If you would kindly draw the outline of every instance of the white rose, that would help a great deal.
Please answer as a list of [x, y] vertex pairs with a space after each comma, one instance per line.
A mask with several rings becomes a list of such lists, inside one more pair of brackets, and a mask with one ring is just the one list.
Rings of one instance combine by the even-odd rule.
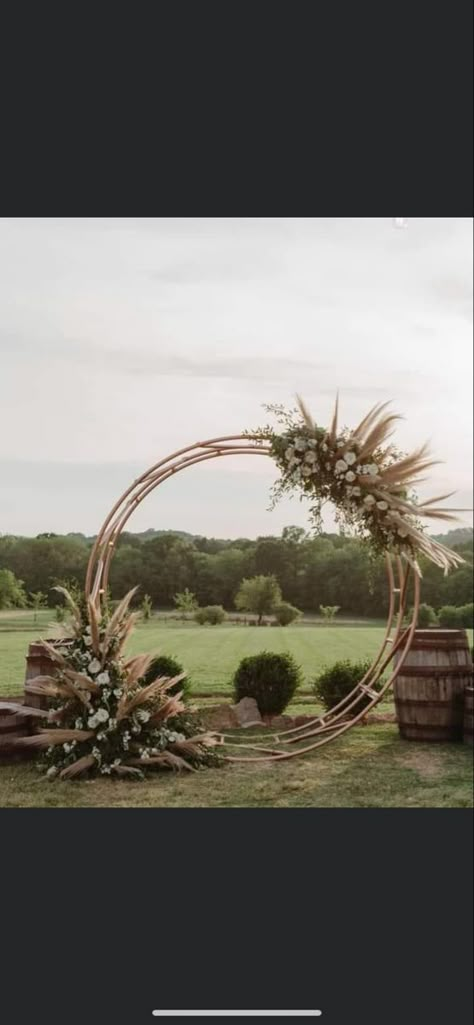
[[113, 691], [114, 696], [118, 698], [122, 695], [123, 691], [123, 689], [119, 687], [117, 689], [116, 687]]
[[367, 470], [368, 474], [372, 476], [374, 476], [378, 474], [378, 467], [376, 464], [372, 463], [372, 464], [368, 465]]
[[306, 453], [305, 460], [308, 463], [314, 464], [316, 462], [317, 458], [315, 452], [310, 450]]
[[386, 511], [389, 507], [387, 502], [382, 500], [377, 502], [377, 508], [381, 510], [382, 511]]
[[109, 683], [110, 681], [110, 677], [108, 671], [104, 671], [97, 676], [97, 678], [96, 682], [101, 685], [105, 685]]
[[150, 717], [150, 712], [146, 710], [139, 709], [137, 712], [137, 718], [138, 718], [140, 722], [145, 723], [149, 721]]
[[307, 476], [311, 475], [312, 471], [311, 467], [308, 465], [303, 466], [301, 473], [302, 471], [303, 476], [307, 477]]
[[90, 663], [88, 669], [88, 671], [94, 675], [98, 673], [101, 668], [101, 664], [100, 664], [99, 660], [94, 658]]
[[344, 447], [345, 442], [341, 440], [337, 442], [337, 448], [339, 449]]
[[350, 466], [354, 464], [356, 460], [356, 455], [352, 452], [347, 452], [344, 457], [346, 463]]
[[371, 507], [375, 504], [375, 500], [374, 496], [369, 494], [364, 499], [364, 504], [369, 507]]
[[361, 494], [361, 488], [358, 486], [356, 486], [352, 488], [352, 492], [354, 496], [360, 496]]
[[87, 725], [92, 729], [94, 729], [98, 724], [98, 720], [95, 715], [93, 715], [89, 717], [87, 721]]
[[106, 722], [109, 718], [109, 712], [104, 708], [99, 708], [96, 713], [96, 717], [99, 722]]
[[290, 446], [285, 450], [285, 458], [288, 460], [292, 459], [294, 455], [294, 447]]
[[348, 470], [348, 466], [345, 460], [338, 460], [335, 465], [335, 472], [339, 474], [344, 472]]
[[89, 636], [84, 635], [83, 638], [84, 644], [87, 646], [91, 646], [92, 644], [92, 638]]
[[298, 451], [302, 451], [306, 449], [307, 445], [306, 446], [306, 441], [302, 438], [296, 438], [294, 444], [295, 449]]
[[356, 476], [352, 471], [348, 471], [345, 475], [345, 479], [350, 483], [351, 483], [356, 480]]

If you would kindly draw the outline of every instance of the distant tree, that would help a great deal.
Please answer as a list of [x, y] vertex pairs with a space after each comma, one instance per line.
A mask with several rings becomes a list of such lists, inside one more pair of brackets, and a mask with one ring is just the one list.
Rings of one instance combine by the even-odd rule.
[[301, 616], [301, 611], [288, 602], [282, 602], [274, 606], [273, 613], [279, 625], [284, 626], [289, 625]]
[[281, 590], [276, 577], [272, 575], [267, 576], [259, 575], [252, 578], [244, 579], [237, 593], [235, 600], [236, 608], [257, 615], [258, 619], [258, 625], [261, 625], [263, 616], [271, 614], [276, 605], [280, 604], [282, 600]]
[[141, 614], [144, 621], [147, 621], [151, 618], [153, 610], [153, 606], [151, 597], [147, 593], [143, 599], [140, 608]]
[[319, 608], [321, 614], [328, 622], [332, 621], [337, 613], [340, 609], [340, 606], [326, 606], [320, 605]]
[[34, 611], [34, 622], [37, 623], [37, 617], [39, 609], [44, 608], [47, 603], [46, 595], [40, 591], [35, 592], [31, 592], [29, 596], [31, 609], [32, 607]]
[[17, 579], [12, 571], [8, 569], [0, 569], [0, 609], [6, 609], [14, 607], [25, 607], [27, 603], [26, 595], [23, 586], [23, 581]]
[[193, 593], [186, 587], [184, 591], [176, 594], [175, 595], [173, 600], [178, 611], [182, 612], [182, 616], [184, 619], [187, 613], [192, 614], [198, 609], [198, 602], [194, 593]]

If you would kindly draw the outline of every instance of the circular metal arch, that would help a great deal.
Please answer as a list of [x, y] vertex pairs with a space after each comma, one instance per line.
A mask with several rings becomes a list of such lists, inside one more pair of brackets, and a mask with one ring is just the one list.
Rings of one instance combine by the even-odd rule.
[[[302, 726], [276, 732], [267, 729], [261, 736], [253, 736], [251, 742], [247, 743], [233, 735], [220, 734], [221, 744], [237, 753], [226, 755], [228, 761], [251, 762], [284, 760], [307, 753], [335, 739], [360, 721], [376, 706], [393, 683], [401, 668], [410, 648], [417, 621], [420, 592], [419, 575], [413, 572], [409, 564], [404, 566], [399, 557], [393, 558], [386, 552], [386, 566], [389, 595], [389, 607], [386, 627], [382, 643], [369, 670], [349, 694], [329, 711]], [[241, 434], [218, 437], [182, 448], [156, 463], [132, 483], [116, 502], [102, 525], [91, 552], [87, 570], [85, 588], [86, 596], [99, 608], [107, 589], [111, 562], [119, 538], [134, 510], [151, 492], [167, 479], [190, 466], [212, 459], [235, 455], [271, 455], [270, 445], [246, 435]], [[404, 629], [409, 580], [413, 578], [413, 610], [410, 625]], [[382, 675], [392, 659], [396, 662], [387, 679], [380, 683]], [[241, 755], [239, 748], [254, 753]]]

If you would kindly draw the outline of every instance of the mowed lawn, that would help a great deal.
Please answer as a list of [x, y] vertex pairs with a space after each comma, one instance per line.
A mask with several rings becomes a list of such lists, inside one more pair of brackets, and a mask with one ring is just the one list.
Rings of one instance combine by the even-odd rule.
[[398, 808], [472, 808], [472, 748], [462, 743], [440, 744], [420, 744], [400, 740], [396, 726], [388, 724], [355, 728], [333, 743], [307, 756], [280, 763], [238, 764], [180, 774], [161, 772], [142, 782], [101, 779], [82, 781], [47, 781], [32, 762], [0, 765], [0, 807], [106, 807], [201, 807]]
[[[174, 656], [181, 661], [189, 675], [194, 694], [216, 694], [229, 692], [232, 675], [243, 657], [265, 650], [279, 653], [288, 652], [294, 657], [303, 670], [305, 690], [320, 669], [338, 659], [361, 659], [372, 656], [378, 651], [384, 635], [384, 626], [349, 626], [341, 625], [325, 626], [317, 624], [283, 627], [254, 627], [235, 625], [207, 626], [203, 627], [190, 623], [169, 622], [165, 624], [153, 620], [146, 624], [139, 624], [131, 638], [128, 650], [132, 653], [153, 651]], [[29, 643], [41, 636], [53, 636], [56, 628], [51, 629], [51, 614], [41, 612], [36, 627], [23, 619], [23, 628], [5, 629], [8, 620], [0, 618], [0, 694], [21, 693], [25, 672], [25, 658]]]

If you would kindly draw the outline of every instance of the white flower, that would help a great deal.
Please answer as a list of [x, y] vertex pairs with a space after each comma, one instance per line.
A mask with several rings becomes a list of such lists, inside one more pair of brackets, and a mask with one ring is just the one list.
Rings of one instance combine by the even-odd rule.
[[294, 451], [295, 451], [293, 446], [289, 446], [285, 451], [285, 457], [287, 461], [291, 460], [292, 459], [294, 455]]
[[374, 496], [370, 494], [368, 494], [364, 499], [364, 503], [366, 506], [371, 507], [375, 504], [376, 500]]
[[352, 489], [352, 494], [355, 496], [360, 496], [361, 494], [361, 488], [358, 486], [354, 486]]
[[147, 712], [149, 711], [143, 709], [139, 709], [137, 712], [137, 718], [138, 718], [140, 722], [145, 723], [149, 721], [150, 717], [150, 712]]
[[324, 441], [321, 446], [321, 449], [325, 454], [328, 450], [328, 446]]
[[335, 467], [335, 472], [338, 474], [344, 473], [348, 470], [348, 466], [345, 460], [341, 459], [336, 462]]
[[312, 471], [311, 467], [309, 465], [305, 465], [302, 467], [302, 471], [301, 471], [303, 476], [307, 477], [311, 475]]
[[401, 526], [399, 526], [397, 531], [398, 535], [403, 538], [408, 536], [408, 531], [405, 527]]
[[105, 685], [109, 683], [110, 681], [110, 677], [108, 671], [104, 671], [97, 676], [97, 680], [96, 682], [101, 685]]
[[92, 729], [96, 729], [95, 728], [98, 724], [98, 720], [96, 716], [96, 714], [90, 716], [87, 721], [87, 725]]
[[84, 644], [87, 646], [91, 646], [92, 644], [92, 639], [90, 636], [84, 635], [83, 638]]
[[389, 506], [387, 502], [383, 500], [377, 502], [377, 508], [381, 510], [381, 511], [385, 511], [388, 510]]
[[326, 462], [325, 467], [328, 470], [332, 469], [331, 468], [331, 464], [330, 462]]
[[378, 473], [378, 467], [376, 464], [372, 463], [367, 466], [367, 473], [372, 476], [376, 476]]
[[98, 740], [100, 741], [105, 739], [105, 734], [102, 732], [100, 732], [96, 735]]
[[306, 463], [310, 463], [313, 464], [317, 461], [317, 457], [315, 452], [310, 450], [306, 453], [305, 458]]
[[57, 775], [58, 771], [58, 769], [56, 766], [52, 766], [47, 770], [46, 775], [47, 777], [51, 778]]
[[350, 483], [351, 483], [356, 480], [356, 476], [353, 471], [348, 471], [345, 475], [345, 479]]
[[346, 452], [344, 458], [346, 462], [349, 466], [353, 465], [356, 461], [356, 455], [352, 452]]
[[114, 766], [117, 766], [121, 764], [121, 760], [120, 758], [116, 758], [113, 763]]
[[90, 662], [88, 671], [94, 675], [98, 673], [101, 668], [101, 665], [98, 659], [95, 658]]
[[80, 730], [81, 728], [82, 730], [82, 720], [79, 718], [78, 717], [75, 721], [75, 728]]
[[343, 440], [341, 440], [337, 442], [337, 448], [339, 449], [343, 447], [344, 447], [345, 443]]
[[113, 693], [115, 697], [119, 697], [122, 695], [123, 691], [123, 689], [119, 687], [113, 690]]
[[150, 757], [149, 751], [142, 749], [141, 754], [141, 760], [148, 760]]
[[96, 713], [96, 717], [99, 722], [106, 722], [109, 718], [109, 713], [106, 709], [102, 707], [98, 709]]
[[294, 446], [297, 451], [303, 451], [306, 449], [307, 445], [306, 441], [303, 437], [299, 437], [295, 439]]

